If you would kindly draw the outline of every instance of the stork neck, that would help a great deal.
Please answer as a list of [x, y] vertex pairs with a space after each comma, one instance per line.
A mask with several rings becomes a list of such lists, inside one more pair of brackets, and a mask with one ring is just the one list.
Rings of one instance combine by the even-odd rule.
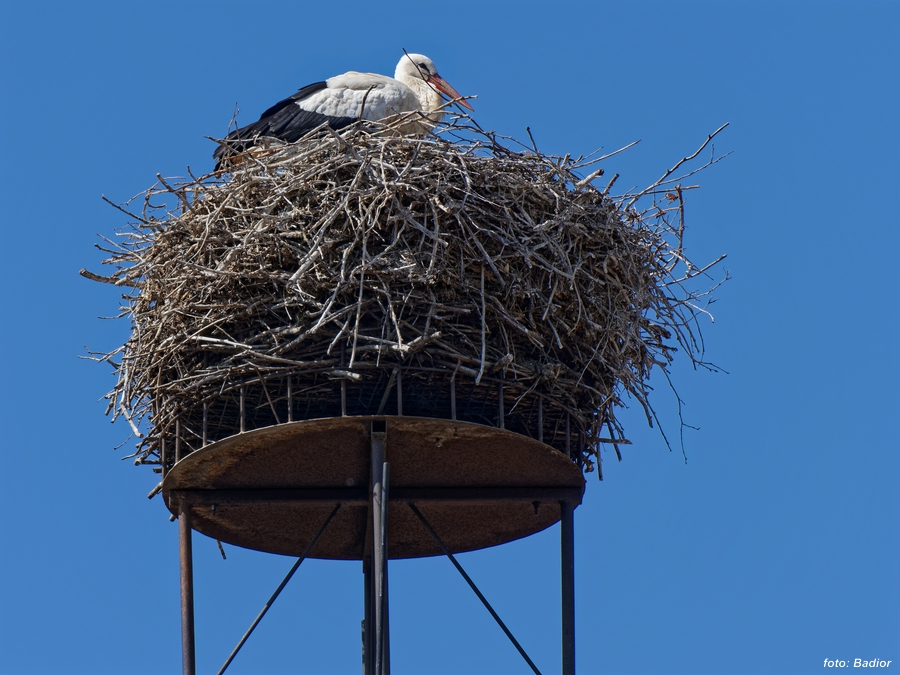
[[430, 113], [440, 108], [442, 104], [442, 99], [439, 93], [425, 81], [419, 78], [408, 77], [403, 79], [403, 84], [407, 85], [413, 92], [419, 101], [423, 112]]

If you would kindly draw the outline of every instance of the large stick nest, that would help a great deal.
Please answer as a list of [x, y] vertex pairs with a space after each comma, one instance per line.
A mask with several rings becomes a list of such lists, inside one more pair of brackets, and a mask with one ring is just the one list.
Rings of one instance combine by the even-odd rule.
[[[133, 332], [123, 348], [99, 358], [113, 364], [118, 381], [108, 396], [112, 414], [126, 417], [139, 437], [135, 462], [158, 465], [177, 431], [182, 453], [246, 429], [292, 420], [347, 414], [398, 414], [451, 417], [451, 387], [455, 388], [456, 418], [495, 425], [544, 439], [590, 470], [599, 458], [600, 443], [627, 443], [615, 413], [629, 394], [649, 412], [648, 379], [654, 366], [666, 370], [680, 346], [696, 364], [703, 358], [696, 326], [699, 293], [687, 290], [683, 282], [700, 272], [683, 255], [683, 189], [664, 179], [644, 192], [612, 198], [579, 176], [591, 162], [508, 149], [496, 138], [456, 122], [445, 135], [409, 139], [354, 128], [339, 135], [325, 128], [295, 145], [268, 148], [222, 174], [176, 183], [162, 181], [145, 194], [143, 213], [117, 243], [105, 248], [116, 270], [110, 277], [87, 276], [133, 289], [125, 298]], [[638, 198], [654, 202], [640, 212]]]

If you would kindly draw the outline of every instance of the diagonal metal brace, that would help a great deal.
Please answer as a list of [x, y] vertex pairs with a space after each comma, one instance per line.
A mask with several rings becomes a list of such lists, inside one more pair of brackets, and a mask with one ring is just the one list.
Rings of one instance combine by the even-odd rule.
[[536, 675], [542, 675], [541, 671], [536, 666], [487, 600], [450, 551], [418, 509], [413, 502], [409, 502], [409, 507], [422, 523], [446, 556], [447, 556], [507, 636]]
[[338, 502], [320, 529], [307, 546], [292, 567], [286, 576], [270, 598], [218, 672], [218, 675], [222, 675], [233, 660], [239, 651], [285, 587], [325, 530], [343, 505]]

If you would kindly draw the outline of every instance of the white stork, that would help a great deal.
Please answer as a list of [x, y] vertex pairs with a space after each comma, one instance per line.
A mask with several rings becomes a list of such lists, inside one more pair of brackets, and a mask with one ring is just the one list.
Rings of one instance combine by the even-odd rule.
[[[340, 129], [361, 120], [381, 120], [399, 114], [421, 110], [434, 125], [441, 120], [442, 93], [472, 111], [471, 106], [439, 75], [433, 62], [428, 57], [418, 54], [404, 54], [397, 66], [393, 78], [376, 74], [351, 71], [305, 87], [289, 98], [283, 100], [263, 112], [258, 121], [230, 133], [214, 153], [218, 170], [228, 157], [256, 145], [259, 138], [275, 138], [289, 143], [297, 141], [310, 131], [326, 123], [333, 129]], [[401, 132], [413, 134], [426, 132], [428, 125], [421, 120], [401, 128]]]

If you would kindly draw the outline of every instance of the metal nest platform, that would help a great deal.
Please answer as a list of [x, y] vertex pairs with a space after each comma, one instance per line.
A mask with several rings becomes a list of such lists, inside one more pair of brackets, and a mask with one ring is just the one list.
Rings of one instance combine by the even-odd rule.
[[173, 515], [186, 508], [193, 529], [223, 542], [260, 551], [299, 556], [310, 543], [337, 503], [343, 507], [309, 552], [308, 558], [362, 560], [372, 552], [372, 515], [373, 435], [383, 439], [384, 460], [390, 464], [387, 548], [391, 559], [432, 556], [444, 553], [409, 505], [417, 506], [453, 553], [495, 546], [536, 533], [560, 521], [562, 501], [577, 506], [581, 501], [585, 483], [580, 468], [562, 453], [541, 442], [507, 430], [454, 420], [389, 416], [362, 416], [307, 420], [260, 428], [215, 442], [186, 456], [166, 473], [162, 494]]

